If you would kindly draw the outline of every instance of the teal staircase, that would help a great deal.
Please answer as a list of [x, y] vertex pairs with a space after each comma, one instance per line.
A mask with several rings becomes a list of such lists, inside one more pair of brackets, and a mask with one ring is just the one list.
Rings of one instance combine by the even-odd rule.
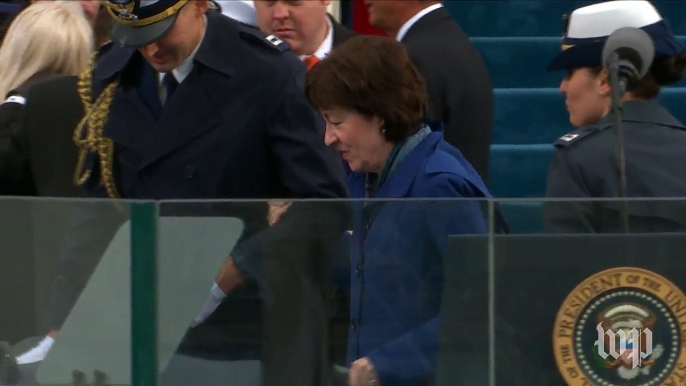
[[[546, 73], [545, 69], [550, 59], [559, 51], [563, 29], [562, 15], [580, 6], [596, 3], [597, 1], [521, 0], [485, 1], [445, 1], [445, 5], [482, 53], [487, 65], [495, 93], [495, 125], [491, 149], [489, 185], [493, 194], [499, 198], [532, 199], [525, 202], [521, 200], [501, 203], [501, 207], [514, 233], [533, 233], [542, 230], [540, 198], [544, 196], [547, 172], [553, 152], [552, 144], [557, 138], [574, 129], [569, 123], [563, 97], [558, 90], [563, 73]], [[667, 0], [652, 2], [670, 23], [675, 34], [686, 43], [686, 1]], [[686, 120], [686, 80], [663, 90], [660, 99], [664, 106], [683, 122]]]

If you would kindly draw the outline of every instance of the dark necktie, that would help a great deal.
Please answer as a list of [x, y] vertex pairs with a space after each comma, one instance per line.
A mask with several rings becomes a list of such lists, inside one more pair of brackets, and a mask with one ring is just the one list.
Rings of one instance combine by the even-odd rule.
[[171, 72], [164, 75], [163, 83], [164, 83], [166, 89], [166, 93], [165, 104], [168, 102], [175, 91], [179, 84], [174, 75]]

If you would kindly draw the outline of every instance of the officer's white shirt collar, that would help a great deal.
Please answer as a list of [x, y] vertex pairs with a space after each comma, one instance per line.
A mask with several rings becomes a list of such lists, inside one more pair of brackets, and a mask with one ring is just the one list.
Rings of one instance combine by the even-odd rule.
[[401, 27], [396, 36], [396, 41], [402, 41], [402, 40], [413, 25], [423, 17], [431, 12], [432, 12], [443, 7], [442, 3], [438, 3], [430, 6], [422, 10], [410, 19]]
[[[319, 47], [314, 53], [313, 55], [320, 59], [320, 60], [326, 58], [333, 48], [333, 24], [327, 14], [326, 18], [328, 25], [328, 32], [326, 37], [322, 43]], [[298, 57], [302, 60], [311, 55], [301, 55]]]

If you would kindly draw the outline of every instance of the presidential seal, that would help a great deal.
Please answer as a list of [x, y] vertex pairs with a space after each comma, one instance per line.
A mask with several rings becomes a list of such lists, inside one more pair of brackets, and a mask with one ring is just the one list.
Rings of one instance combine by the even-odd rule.
[[553, 335], [553, 347], [557, 366], [567, 384], [571, 386], [655, 386], [659, 385], [674, 386], [686, 384], [686, 297], [683, 292], [667, 279], [653, 272], [638, 268], [626, 267], [611, 269], [597, 273], [580, 284], [567, 296], [556, 317]]

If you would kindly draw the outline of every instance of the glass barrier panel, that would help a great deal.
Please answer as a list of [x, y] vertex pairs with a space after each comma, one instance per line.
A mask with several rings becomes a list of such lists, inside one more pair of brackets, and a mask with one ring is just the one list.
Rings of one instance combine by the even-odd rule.
[[129, 218], [129, 205], [123, 202], [75, 200], [0, 198], [0, 249], [3, 253], [0, 263], [0, 338], [0, 385], [59, 385], [86, 384], [107, 379], [113, 384], [129, 384], [131, 359], [130, 334], [130, 288], [128, 277], [130, 266], [130, 232], [126, 224]]
[[[461, 275], [479, 298], [473, 310], [464, 307], [470, 304], [466, 299], [455, 304], [460, 310], [474, 316], [476, 321], [465, 315], [462, 320], [473, 323], [469, 330], [476, 332], [470, 338], [480, 343], [489, 341], [489, 385], [678, 385], [686, 379], [686, 352], [683, 348], [686, 331], [686, 262], [683, 258], [686, 245], [686, 200], [633, 199], [629, 200], [551, 200], [536, 201], [498, 201], [513, 231], [509, 234], [494, 234], [489, 242], [479, 238], [455, 236], [452, 241], [456, 249], [470, 262], [461, 266]], [[473, 263], [483, 256], [484, 249], [488, 251], [488, 263]], [[489, 326], [479, 329], [479, 323]]]
[[[160, 206], [159, 235], [159, 297], [160, 385], [188, 384], [246, 386], [271, 385], [349, 385], [349, 378], [377, 379], [378, 384], [435, 384], [438, 356], [463, 351], [442, 337], [466, 332], [459, 326], [441, 326], [441, 312], [452, 312], [444, 297], [443, 282], [458, 273], [445, 273], [444, 260], [455, 257], [447, 253], [449, 235], [471, 233], [489, 237], [489, 206], [487, 201], [461, 200], [417, 200], [397, 199], [358, 201], [302, 201], [162, 202]], [[373, 364], [374, 372], [367, 370], [366, 361]]]
[[[301, 201], [285, 202], [269, 201], [125, 203], [112, 202], [5, 199], [0, 202], [3, 224], [2, 245], [10, 258], [2, 259], [2, 328], [3, 336], [2, 385], [72, 385], [84, 377], [86, 384], [235, 385], [347, 385], [350, 378], [375, 379], [381, 384], [439, 385], [680, 384], [686, 368], [683, 327], [686, 323], [685, 269], [682, 256], [686, 241], [682, 228], [684, 200], [540, 201], [541, 218], [528, 214], [516, 220], [504, 201], [434, 200]], [[527, 220], [544, 225], [529, 233], [511, 225]], [[560, 230], [548, 225], [561, 223], [590, 225]], [[53, 344], [44, 338], [49, 331], [59, 332]], [[42, 349], [44, 358], [33, 359]]]

